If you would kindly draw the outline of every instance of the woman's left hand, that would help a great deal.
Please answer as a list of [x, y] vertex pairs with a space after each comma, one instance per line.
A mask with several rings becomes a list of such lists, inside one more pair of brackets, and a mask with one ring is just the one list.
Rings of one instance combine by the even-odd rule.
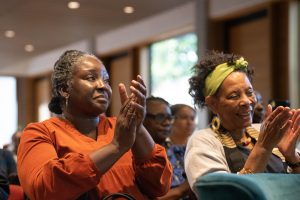
[[281, 153], [285, 156], [286, 160], [293, 163], [295, 162], [299, 162], [300, 160], [300, 158], [297, 152], [296, 153], [296, 148], [297, 140], [300, 134], [300, 109], [296, 109], [298, 110], [293, 110], [292, 123], [292, 124], [288, 130], [286, 132], [281, 140], [278, 144], [278, 147]]
[[136, 80], [132, 80], [131, 83], [130, 89], [131, 93], [129, 97], [126, 90], [124, 84], [119, 84], [119, 90], [121, 102], [122, 104], [129, 98], [133, 98], [134, 106], [135, 119], [138, 127], [142, 124], [145, 117], [146, 109], [146, 87], [143, 80], [140, 75], [138, 75]]

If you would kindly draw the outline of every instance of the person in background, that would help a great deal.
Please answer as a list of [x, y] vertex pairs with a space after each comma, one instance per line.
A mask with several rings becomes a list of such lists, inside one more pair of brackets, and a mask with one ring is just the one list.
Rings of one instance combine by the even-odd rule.
[[5, 172], [4, 173], [0, 167], [0, 200], [7, 200], [10, 193], [9, 184], [9, 182]]
[[11, 141], [12, 139], [12, 144], [13, 148], [12, 150], [14, 154], [14, 157], [17, 163], [17, 152], [20, 141], [21, 136], [22, 132], [21, 129], [18, 129], [12, 136]]
[[126, 91], [124, 84], [119, 84], [119, 92], [122, 105], [117, 118], [103, 115], [107, 110], [111, 100], [112, 91], [109, 82], [109, 76], [103, 63], [94, 55], [76, 50], [68, 50], [62, 54], [55, 64], [52, 76], [52, 98], [49, 104], [49, 110], [57, 115], [42, 122], [28, 124], [22, 134], [18, 152], [18, 171], [21, 184], [30, 200], [51, 199], [62, 199], [66, 200], [83, 199], [101, 199], [111, 194], [118, 193], [126, 193], [139, 200], [150, 199], [165, 195], [170, 189], [172, 169], [167, 157], [164, 147], [155, 143], [143, 125], [145, 113], [145, 103], [146, 87], [140, 75], [136, 79], [131, 81], [130, 94]]
[[251, 123], [261, 123], [263, 121], [265, 113], [265, 108], [264, 108], [262, 95], [257, 91], [254, 91], [256, 98], [256, 103], [254, 107], [253, 118], [253, 122]]
[[16, 163], [14, 159], [13, 154], [11, 151], [3, 149], [0, 149], [0, 169], [5, 176], [9, 179], [12, 177], [18, 176], [17, 175], [17, 170]]
[[[167, 151], [168, 157], [173, 167], [173, 175], [171, 188], [175, 188], [169, 192], [165, 197], [169, 196], [170, 197], [176, 197], [170, 199], [182, 199], [180, 200], [196, 199], [196, 198], [191, 189], [186, 178], [184, 167], [184, 157], [186, 146], [188, 139], [192, 134], [195, 129], [196, 125], [195, 121], [196, 113], [195, 109], [188, 105], [184, 104], [176, 104], [171, 106], [171, 112], [174, 117], [174, 121], [172, 125], [170, 137], [169, 135], [166, 140]], [[179, 194], [178, 196], [175, 194]]]
[[145, 119], [143, 124], [149, 132], [155, 142], [164, 146], [165, 146], [166, 138], [170, 135], [172, 124], [174, 120], [174, 117], [173, 117], [171, 112], [170, 105], [166, 100], [160, 97], [157, 97], [151, 96], [146, 99], [146, 114]]
[[[144, 125], [149, 132], [153, 138], [156, 143], [163, 145], [167, 149], [168, 157], [171, 162], [173, 168], [172, 185], [170, 191], [164, 196], [157, 198], [163, 200], [171, 200], [189, 198], [188, 193], [189, 195], [190, 190], [189, 186], [184, 182], [182, 163], [184, 154], [181, 147], [178, 147], [178, 151], [176, 151], [176, 147], [173, 148], [170, 142], [170, 137], [172, 126], [174, 121], [174, 117], [171, 110], [170, 105], [164, 98], [151, 96], [146, 99], [146, 116], [144, 121]], [[180, 142], [182, 145], [182, 142], [186, 142], [186, 140]], [[175, 136], [177, 139], [179, 138]]]
[[244, 58], [233, 54], [225, 54], [221, 52], [212, 51], [207, 53], [204, 57], [193, 69], [193, 76], [189, 79], [190, 87], [190, 93], [198, 107], [208, 106], [216, 116], [213, 120], [209, 128], [196, 131], [190, 138], [187, 145], [185, 157], [185, 169], [190, 186], [193, 188], [196, 179], [209, 173], [221, 172], [226, 173], [249, 174], [265, 172], [268, 173], [287, 173], [287, 167], [288, 165], [291, 173], [300, 173], [300, 156], [295, 150], [297, 138], [300, 134], [300, 109], [295, 110], [288, 107], [279, 106], [273, 111], [269, 104], [266, 111], [266, 116], [262, 124], [252, 124], [252, 118], [256, 99], [253, 88], [251, 83], [253, 71]]

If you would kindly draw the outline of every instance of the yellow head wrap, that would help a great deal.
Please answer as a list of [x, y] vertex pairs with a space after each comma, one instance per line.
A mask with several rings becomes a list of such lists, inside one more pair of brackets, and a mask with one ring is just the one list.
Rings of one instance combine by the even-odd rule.
[[205, 97], [211, 95], [215, 94], [218, 89], [227, 76], [237, 69], [247, 70], [248, 62], [243, 59], [245, 58], [241, 57], [240, 59], [236, 60], [234, 64], [230, 65], [228, 63], [224, 63], [217, 66], [207, 77], [205, 81], [205, 85], [204, 92]]

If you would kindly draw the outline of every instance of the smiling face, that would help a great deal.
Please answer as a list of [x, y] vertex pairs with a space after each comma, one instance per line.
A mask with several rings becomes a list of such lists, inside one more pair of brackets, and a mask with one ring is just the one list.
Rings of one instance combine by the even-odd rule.
[[72, 78], [70, 84], [68, 104], [67, 108], [67, 112], [71, 113], [74, 115], [85, 117], [94, 117], [106, 112], [110, 102], [112, 92], [111, 88], [109, 84], [109, 77], [107, 72], [103, 64], [96, 58], [92, 56], [83, 56], [78, 65], [74, 69]]
[[213, 111], [216, 114], [220, 117], [221, 123], [224, 128], [231, 131], [243, 129], [252, 124], [252, 117], [254, 108], [256, 101], [255, 95], [251, 84], [248, 78], [245, 73], [241, 72], [233, 72], [223, 81], [216, 96], [212, 96], [208, 102], [209, 106]]

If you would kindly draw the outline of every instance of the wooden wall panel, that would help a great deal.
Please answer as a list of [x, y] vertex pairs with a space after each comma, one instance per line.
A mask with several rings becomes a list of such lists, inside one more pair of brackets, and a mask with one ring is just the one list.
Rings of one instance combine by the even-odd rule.
[[17, 78], [17, 89], [18, 109], [18, 125], [23, 128], [29, 123], [35, 121], [36, 118], [34, 110], [35, 101], [34, 84], [34, 79], [32, 78]]
[[113, 116], [117, 116], [121, 107], [121, 104], [118, 89], [118, 84], [120, 83], [124, 83], [126, 87], [128, 92], [129, 92], [129, 88], [130, 82], [132, 79], [133, 70], [132, 65], [132, 61], [131, 54], [127, 54], [126, 56], [123, 56], [115, 59], [111, 61], [110, 66], [111, 85], [113, 93], [112, 97], [110, 115]]
[[259, 91], [262, 95], [266, 103], [273, 96], [271, 88], [272, 88], [272, 79], [271, 56], [271, 48], [270, 27], [270, 21], [267, 15], [266, 16], [234, 25], [235, 26], [231, 26], [228, 32], [228, 40], [229, 42], [228, 51], [237, 54], [244, 56], [245, 58], [255, 70], [255, 75], [253, 81], [253, 85], [254, 89]]

